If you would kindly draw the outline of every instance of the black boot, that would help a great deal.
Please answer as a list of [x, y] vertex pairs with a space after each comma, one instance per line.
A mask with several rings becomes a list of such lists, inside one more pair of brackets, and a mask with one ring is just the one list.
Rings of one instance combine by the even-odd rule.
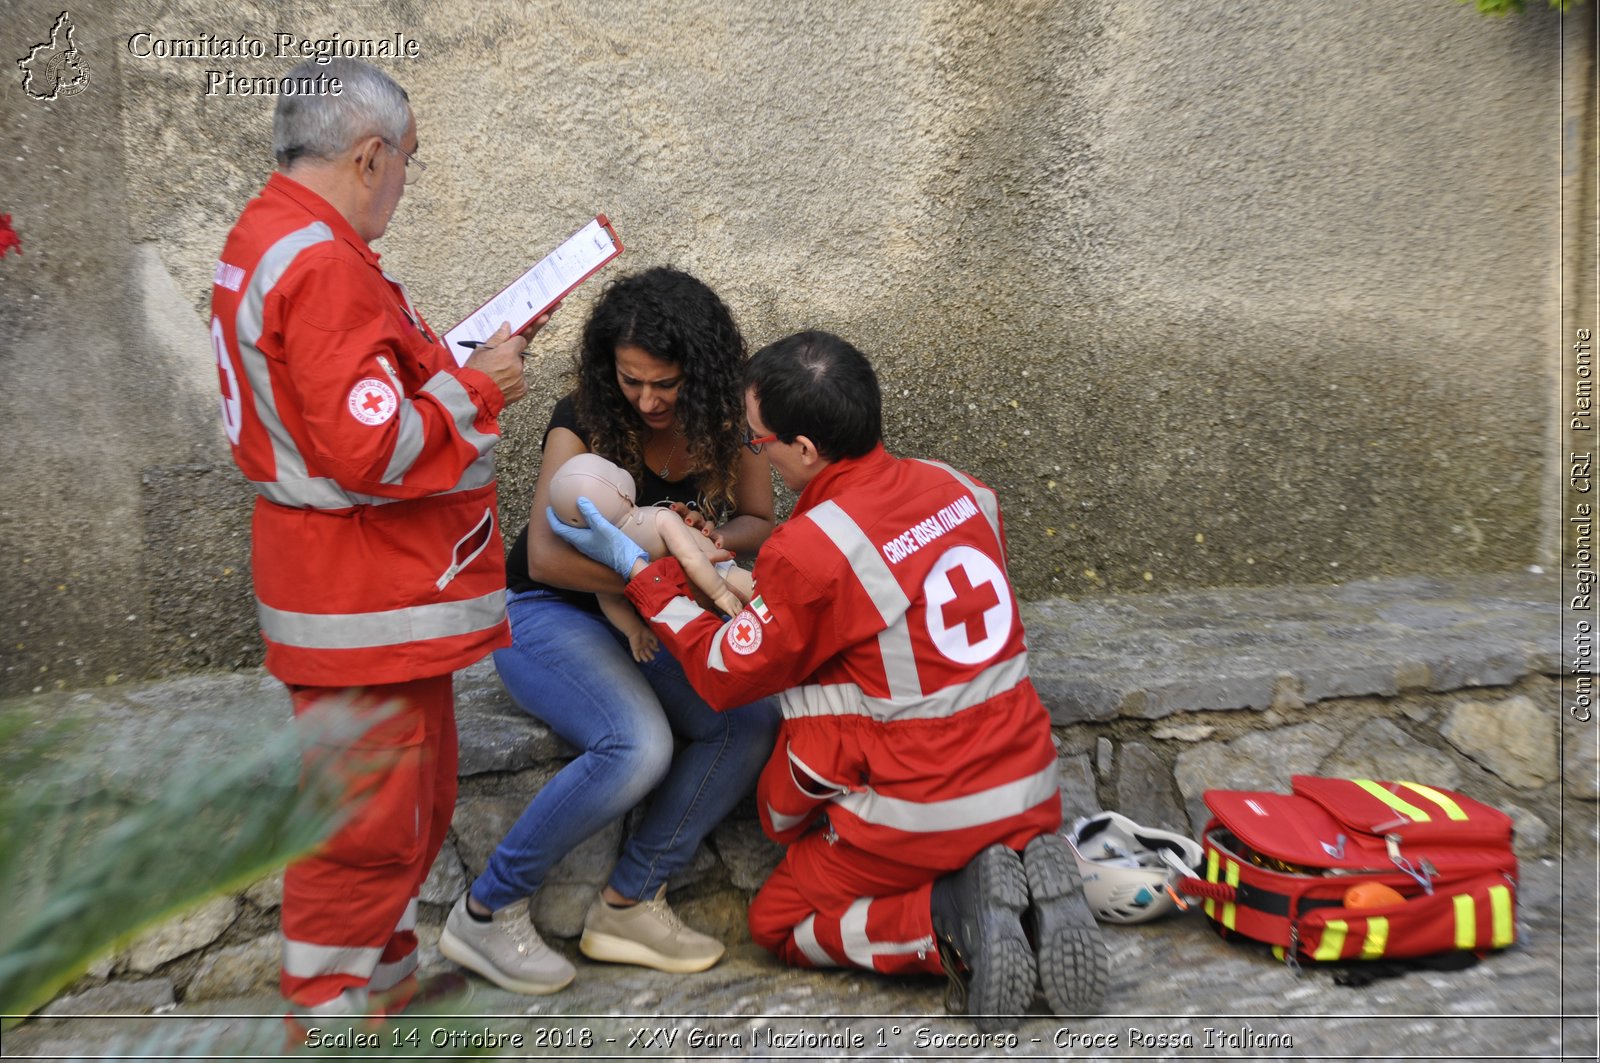
[[964, 868], [934, 882], [931, 901], [932, 919], [942, 964], [951, 981], [946, 996], [947, 1011], [970, 1014], [982, 1031], [997, 1030], [1009, 1024], [1004, 1018], [1024, 1013], [1032, 1000], [1035, 978], [1034, 958], [1020, 919], [1027, 907], [1027, 882], [1021, 859], [1015, 851], [998, 844], [982, 851]]
[[1023, 858], [1030, 900], [1026, 922], [1036, 954], [1040, 987], [1052, 1011], [1059, 1017], [1095, 1013], [1109, 983], [1108, 957], [1097, 921], [1085, 900], [1075, 858], [1067, 842], [1054, 833], [1045, 833], [1027, 844]]

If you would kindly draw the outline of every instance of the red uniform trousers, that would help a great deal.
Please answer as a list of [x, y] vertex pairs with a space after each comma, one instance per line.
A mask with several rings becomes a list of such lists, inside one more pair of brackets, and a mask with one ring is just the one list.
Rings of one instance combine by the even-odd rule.
[[406, 682], [355, 688], [290, 686], [295, 714], [300, 717], [325, 702], [389, 706], [394, 713], [347, 748], [316, 747], [306, 754], [306, 772], [339, 771], [348, 794], [366, 794], [352, 818], [311, 855], [292, 864], [286, 871], [281, 915], [284, 943], [281, 991], [298, 1015], [358, 1014], [402, 1008], [415, 989], [417, 900], [420, 888], [446, 838], [456, 799], [458, 750], [451, 674]]
[[858, 849], [825, 828], [812, 830], [790, 845], [782, 860], [752, 901], [748, 916], [753, 939], [792, 967], [855, 966], [888, 974], [943, 973], [934, 940], [930, 903], [933, 882], [950, 871], [916, 866]]

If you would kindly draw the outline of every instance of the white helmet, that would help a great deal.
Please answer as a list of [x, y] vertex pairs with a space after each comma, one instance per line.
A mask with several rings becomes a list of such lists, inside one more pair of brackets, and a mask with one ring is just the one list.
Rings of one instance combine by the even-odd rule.
[[1076, 820], [1066, 837], [1075, 854], [1087, 901], [1099, 921], [1132, 925], [1150, 920], [1181, 906], [1170, 889], [1181, 875], [1192, 875], [1204, 856], [1201, 845], [1186, 837], [1158, 829], [1144, 827], [1115, 812], [1105, 811]]

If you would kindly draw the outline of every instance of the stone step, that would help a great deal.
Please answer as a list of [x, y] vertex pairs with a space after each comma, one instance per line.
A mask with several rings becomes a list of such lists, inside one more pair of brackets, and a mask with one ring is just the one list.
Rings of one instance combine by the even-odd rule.
[[[1512, 812], [1526, 861], [1594, 842], [1595, 742], [1569, 735], [1562, 761], [1559, 610], [1554, 576], [1521, 574], [1369, 581], [1334, 586], [1228, 590], [1023, 604], [1032, 673], [1054, 721], [1066, 819], [1109, 806], [1145, 823], [1198, 833], [1207, 813], [1201, 796], [1207, 787], [1285, 790], [1292, 772], [1416, 778], [1462, 789]], [[148, 797], [177, 766], [214, 762], [281, 730], [291, 713], [283, 686], [257, 669], [0, 700], [0, 711], [24, 714], [36, 728], [69, 718], [80, 720], [73, 763], [96, 765], [100, 784], [134, 802]], [[424, 887], [421, 923], [430, 934], [528, 799], [573, 753], [562, 741], [511, 703], [487, 659], [457, 674], [462, 789], [449, 843]], [[144, 1010], [174, 999], [192, 1006], [273, 984], [278, 879], [270, 879], [156, 929], [100, 964], [72, 992], [93, 1001], [128, 1000], [107, 1010]], [[742, 908], [781, 854], [762, 836], [748, 801], [714, 832], [689, 869], [669, 884], [674, 902], [738, 949], [749, 946]], [[551, 939], [569, 948], [588, 903], [608, 875], [627, 823], [617, 823], [582, 844], [554, 869], [534, 904], [535, 920]], [[1157, 948], [1120, 955], [1138, 979], [1169, 976], [1175, 956]], [[1136, 1008], [1158, 1006], [1148, 991], [1124, 986]], [[924, 1007], [870, 992], [889, 1010]]]

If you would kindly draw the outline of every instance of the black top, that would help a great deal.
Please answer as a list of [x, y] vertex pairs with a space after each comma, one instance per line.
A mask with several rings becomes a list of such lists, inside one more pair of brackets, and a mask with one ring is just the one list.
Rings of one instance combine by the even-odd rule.
[[[506, 556], [507, 587], [512, 593], [541, 589], [558, 595], [577, 606], [598, 612], [598, 604], [593, 593], [551, 586], [532, 579], [529, 574], [527, 556], [528, 528], [525, 524]], [[678, 481], [668, 481], [646, 468], [642, 483], [637, 484], [636, 504], [642, 506], [666, 505], [679, 501], [693, 509], [699, 509], [700, 476], [691, 474]], [[590, 434], [580, 427], [576, 414], [575, 395], [570, 394], [556, 402], [543, 440], [547, 443], [550, 432], [557, 428], [565, 428], [577, 435], [588, 448], [593, 446]], [[548, 470], [541, 469], [541, 477]]]

